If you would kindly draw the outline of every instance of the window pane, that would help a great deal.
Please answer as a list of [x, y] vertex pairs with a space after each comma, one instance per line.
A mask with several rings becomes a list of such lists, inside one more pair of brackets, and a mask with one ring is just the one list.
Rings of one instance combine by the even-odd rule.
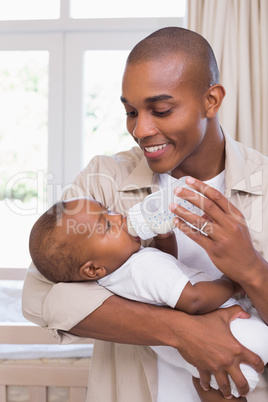
[[87, 164], [92, 157], [97, 154], [105, 154], [109, 155], [123, 150], [128, 149], [136, 144], [126, 129], [125, 110], [120, 100], [121, 92], [121, 83], [126, 59], [129, 51], [87, 51], [85, 55], [85, 69], [86, 105], [85, 128], [84, 154], [83, 161], [84, 165]]
[[[23, 281], [19, 280], [0, 280], [0, 321], [8, 323], [15, 322], [27, 322], [27, 320], [23, 317], [22, 312], [22, 308], [21, 301], [22, 293]], [[4, 350], [2, 348], [1, 352]]]
[[0, 20], [25, 20], [48, 19], [56, 19], [60, 17], [60, 0], [0, 0]]
[[114, 1], [108, 0], [97, 1], [91, 0], [71, 0], [71, 17], [76, 18], [143, 18], [176, 17], [183, 17], [185, 13], [186, 0], [166, 0], [163, 7], [163, 0], [137, 0], [131, 5], [125, 0], [118, 0]]
[[1, 112], [0, 127], [0, 213], [1, 221], [0, 242], [1, 246], [0, 261], [0, 267], [28, 267], [30, 260], [28, 249], [28, 236], [32, 225], [37, 218], [39, 212], [44, 210], [46, 197], [44, 193], [47, 167], [48, 115], [48, 66], [49, 56], [47, 51], [0, 51], [0, 108]]

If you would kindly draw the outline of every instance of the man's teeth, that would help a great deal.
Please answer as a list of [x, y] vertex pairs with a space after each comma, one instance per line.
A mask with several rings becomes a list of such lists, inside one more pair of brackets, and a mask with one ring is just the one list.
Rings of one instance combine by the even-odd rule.
[[146, 147], [144, 148], [147, 152], [152, 153], [162, 149], [166, 147], [167, 145], [168, 144], [164, 144], [162, 145], [150, 147]]

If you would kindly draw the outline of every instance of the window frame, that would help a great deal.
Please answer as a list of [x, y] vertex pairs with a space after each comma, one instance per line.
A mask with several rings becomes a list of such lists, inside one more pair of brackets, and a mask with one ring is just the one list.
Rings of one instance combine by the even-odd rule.
[[62, 105], [63, 81], [58, 79], [63, 70], [63, 53], [62, 38], [60, 34], [51, 33], [44, 35], [36, 32], [34, 36], [28, 33], [20, 34], [7, 33], [4, 35], [0, 35], [0, 51], [42, 51], [44, 50], [49, 52], [49, 69], [48, 74], [49, 76], [48, 101], [48, 171], [53, 172], [53, 183], [62, 183], [62, 166], [63, 153], [62, 149], [63, 135], [63, 110]]

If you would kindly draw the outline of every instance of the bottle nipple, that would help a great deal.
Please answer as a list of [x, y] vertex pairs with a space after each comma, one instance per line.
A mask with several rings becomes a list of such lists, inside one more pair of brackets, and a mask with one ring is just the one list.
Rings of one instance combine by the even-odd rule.
[[130, 235], [135, 236], [133, 237], [137, 236], [144, 240], [150, 239], [154, 237], [157, 233], [152, 231], [148, 225], [142, 214], [141, 207], [141, 203], [135, 205], [128, 211], [127, 224], [128, 230]]

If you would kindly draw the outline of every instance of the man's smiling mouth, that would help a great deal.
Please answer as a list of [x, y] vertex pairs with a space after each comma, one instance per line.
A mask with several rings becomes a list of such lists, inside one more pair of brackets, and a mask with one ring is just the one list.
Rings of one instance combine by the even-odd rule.
[[146, 152], [151, 153], [158, 151], [166, 147], [169, 144], [163, 144], [161, 145], [148, 147], [144, 147], [144, 149]]

